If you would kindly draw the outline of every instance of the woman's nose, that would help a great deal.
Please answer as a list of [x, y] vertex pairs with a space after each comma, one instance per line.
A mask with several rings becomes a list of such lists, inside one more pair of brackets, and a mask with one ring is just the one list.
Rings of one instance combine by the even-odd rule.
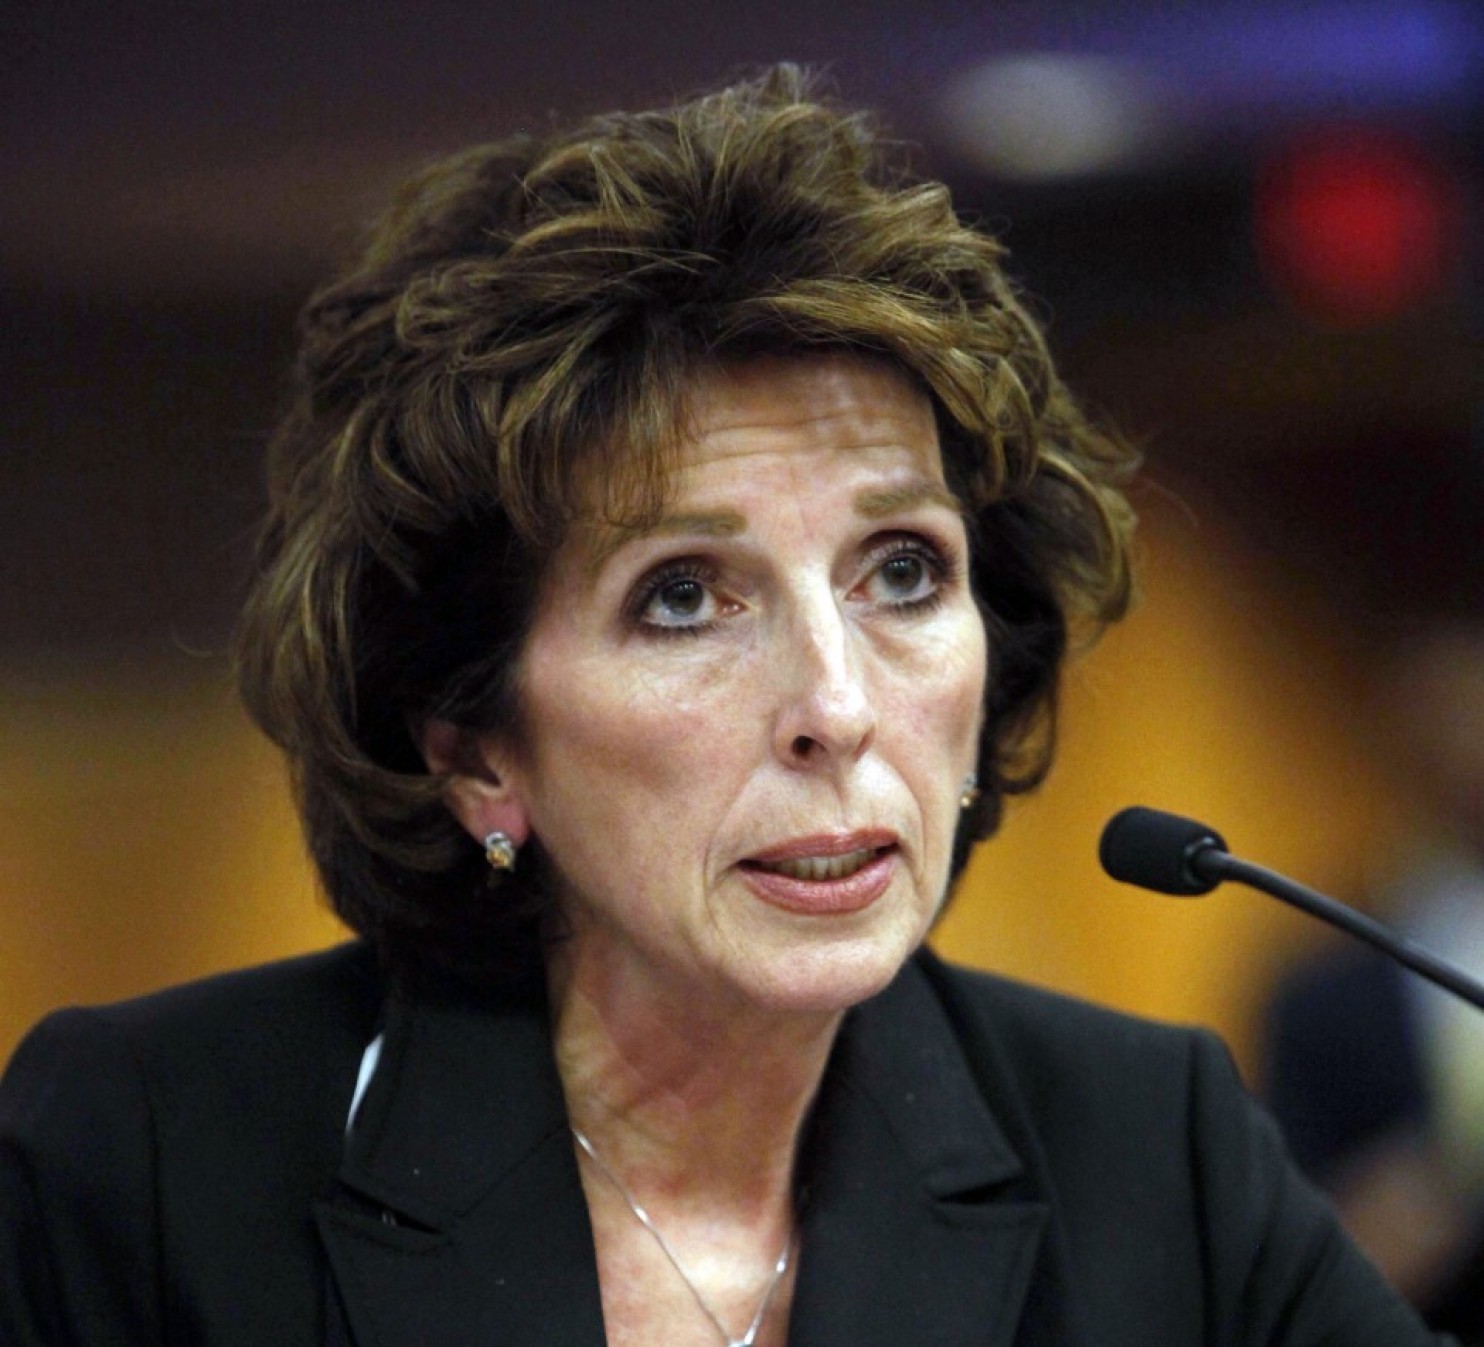
[[782, 634], [783, 649], [776, 652], [775, 669], [781, 692], [775, 736], [780, 760], [799, 767], [855, 760], [870, 745], [876, 728], [876, 710], [865, 678], [861, 651], [846, 618], [832, 593], [827, 602], [812, 603]]

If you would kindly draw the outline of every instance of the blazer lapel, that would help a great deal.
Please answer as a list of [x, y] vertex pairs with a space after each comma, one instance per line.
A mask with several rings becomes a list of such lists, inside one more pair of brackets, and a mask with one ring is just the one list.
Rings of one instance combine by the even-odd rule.
[[[388, 1013], [382, 1058], [347, 1145], [337, 1194], [317, 1209], [318, 1225], [351, 1339], [362, 1347], [549, 1347], [602, 1347], [604, 1337], [595, 1252], [542, 1000], [469, 1007], [393, 1003]], [[1027, 1300], [1059, 1298], [1042, 1256], [1048, 1208], [989, 1108], [935, 992], [914, 962], [885, 993], [848, 1015], [823, 1084], [800, 1168], [808, 1183], [802, 1220], [802, 1252], [790, 1324], [790, 1347], [896, 1347], [928, 1342], [936, 1347], [1007, 1347], [1049, 1329], [1048, 1342], [1060, 1342], [1052, 1303], [1026, 1317]]]
[[802, 1254], [790, 1328], [789, 1347], [900, 1347], [904, 1343], [930, 1343], [937, 1347], [1006, 1347], [1016, 1340], [1048, 1218], [1048, 1208], [1024, 1183], [1024, 1167], [991, 1114], [935, 995], [916, 966], [910, 964], [887, 992], [848, 1016], [821, 1093], [803, 1172], [810, 1176], [803, 1219]]
[[552, 1055], [545, 1005], [534, 999], [473, 1007], [394, 1004], [389, 1012], [381, 1061], [349, 1138], [337, 1195], [317, 1209], [317, 1220], [352, 1340], [381, 1347], [464, 1347], [475, 1341], [490, 1347], [600, 1347], [604, 1340], [593, 1242]]

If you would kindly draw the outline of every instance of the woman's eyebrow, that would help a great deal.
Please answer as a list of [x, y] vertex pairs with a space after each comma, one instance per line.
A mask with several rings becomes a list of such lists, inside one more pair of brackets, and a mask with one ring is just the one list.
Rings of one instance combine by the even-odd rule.
[[[667, 514], [652, 522], [640, 525], [618, 525], [605, 528], [590, 555], [588, 571], [595, 574], [625, 544], [649, 537], [684, 535], [719, 538], [735, 537], [747, 532], [747, 519], [733, 508], [704, 511], [684, 511]], [[853, 503], [856, 514], [867, 519], [880, 518], [928, 504], [940, 505], [958, 515], [963, 514], [963, 504], [941, 483], [928, 478], [920, 478], [895, 487], [866, 489], [857, 494]]]
[[740, 512], [730, 509], [718, 509], [711, 511], [691, 511], [665, 515], [649, 527], [637, 530], [634, 536], [689, 534], [693, 533], [711, 537], [733, 537], [745, 532], [747, 528], [746, 518]]
[[957, 515], [964, 514], [964, 506], [943, 483], [927, 478], [921, 478], [897, 487], [867, 489], [857, 495], [854, 502], [855, 513], [866, 518], [873, 519], [912, 509], [925, 504], [935, 504], [945, 507]]
[[606, 528], [592, 551], [590, 569], [596, 571], [623, 546], [633, 541], [656, 536], [690, 535], [718, 538], [735, 537], [747, 532], [747, 520], [740, 512], [730, 509], [719, 509], [711, 511], [687, 511], [667, 514], [652, 522], [641, 525], [619, 525]]

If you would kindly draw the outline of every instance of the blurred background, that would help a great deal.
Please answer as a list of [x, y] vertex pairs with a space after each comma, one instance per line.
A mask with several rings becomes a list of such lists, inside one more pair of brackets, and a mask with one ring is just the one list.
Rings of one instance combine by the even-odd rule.
[[1382, 689], [1402, 652], [1439, 625], [1484, 621], [1484, 105], [1484, 13], [1464, 0], [1130, 0], [1055, 4], [781, 0], [576, 4], [565, 0], [200, 3], [9, 0], [0, 15], [0, 914], [0, 1059], [40, 1013], [337, 940], [304, 862], [279, 765], [235, 708], [224, 651], [261, 495], [260, 449], [280, 396], [297, 306], [404, 172], [442, 151], [586, 112], [661, 102], [778, 58], [824, 67], [847, 100], [876, 108], [969, 214], [1001, 233], [1073, 387], [1146, 448], [1143, 604], [1068, 675], [1059, 768], [977, 860], [937, 939], [949, 955], [1139, 1011], [1220, 1028], [1254, 1080], [1263, 1074], [1263, 1009], [1283, 975], [1326, 938], [1271, 901], [1233, 889], [1190, 904], [1117, 887], [1096, 869], [1096, 836], [1112, 811], [1136, 801], [1198, 815], [1222, 829], [1236, 851], [1365, 904], [1420, 809]]

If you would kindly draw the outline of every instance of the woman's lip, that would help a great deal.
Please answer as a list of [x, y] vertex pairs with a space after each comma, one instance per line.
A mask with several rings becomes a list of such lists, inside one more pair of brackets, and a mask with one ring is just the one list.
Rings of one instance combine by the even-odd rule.
[[[804, 879], [744, 863], [740, 868], [742, 878], [754, 895], [773, 906], [802, 915], [842, 915], [860, 911], [874, 903], [887, 889], [895, 874], [900, 853], [894, 844], [886, 844], [860, 868], [845, 876], [820, 880]], [[816, 856], [822, 854], [816, 850], [802, 854]], [[792, 856], [777, 857], [777, 859], [796, 859]], [[870, 849], [856, 846], [847, 850]]]
[[863, 850], [880, 850], [896, 847], [897, 835], [889, 829], [872, 828], [843, 833], [821, 834], [787, 840], [749, 856], [743, 863], [766, 864], [812, 857], [835, 857]]

